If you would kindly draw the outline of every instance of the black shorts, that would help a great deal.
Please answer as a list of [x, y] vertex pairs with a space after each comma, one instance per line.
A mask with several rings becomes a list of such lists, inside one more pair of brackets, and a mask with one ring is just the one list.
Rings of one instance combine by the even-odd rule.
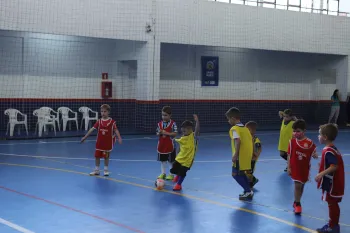
[[176, 160], [173, 164], [173, 165], [170, 171], [171, 173], [179, 176], [184, 177], [186, 176], [188, 170], [190, 170], [190, 168], [183, 166], [178, 162]]
[[165, 154], [162, 154], [158, 153], [158, 157], [157, 160], [162, 162], [166, 162], [167, 161], [171, 163], [173, 163], [175, 161], [176, 155], [176, 149], [174, 149], [173, 152]]

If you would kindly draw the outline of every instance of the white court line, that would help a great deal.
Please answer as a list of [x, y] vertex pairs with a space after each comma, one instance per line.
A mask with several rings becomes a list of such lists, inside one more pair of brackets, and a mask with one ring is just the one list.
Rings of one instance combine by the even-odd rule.
[[[95, 158], [85, 158], [69, 157], [65, 157], [57, 156], [59, 157], [45, 156], [25, 155], [18, 154], [0, 153], [0, 155], [18, 157], [38, 158], [45, 159], [57, 159], [76, 160], [95, 160]], [[231, 160], [201, 160], [197, 161], [194, 162], [198, 163], [225, 163], [233, 161]], [[111, 161], [130, 162], [157, 162], [158, 164], [158, 161], [154, 160], [134, 160], [116, 159], [110, 159]], [[260, 159], [258, 160], [262, 162], [265, 161], [285, 161], [281, 158], [267, 158], [265, 159]], [[343, 154], [343, 156], [350, 156], [350, 154]]]
[[[63, 141], [48, 141], [28, 142], [24, 142], [6, 143], [0, 144], [0, 146], [6, 146], [25, 145], [44, 144], [51, 144], [70, 143], [80, 143], [80, 141], [76, 140], [65, 140]], [[156, 140], [157, 138], [156, 136], [153, 136], [149, 137], [129, 138], [123, 139], [123, 141], [142, 140]], [[200, 136], [200, 138], [204, 138], [221, 137], [228, 137], [228, 133], [224, 133], [226, 134], [222, 134], [204, 135]], [[261, 136], [272, 135], [278, 135], [281, 133], [279, 132], [273, 132], [269, 133], [259, 133], [255, 134], [258, 136], [263, 135]], [[84, 142], [96, 142], [96, 140], [87, 140]], [[309, 133], [319, 133], [316, 131], [309, 131]], [[342, 131], [340, 132], [350, 132], [350, 131], [346, 130]], [[51, 139], [47, 139], [45, 140], [49, 140]]]
[[20, 232], [25, 233], [34, 233], [34, 232], [20, 226], [10, 222], [4, 219], [0, 218], [0, 223], [5, 225]]

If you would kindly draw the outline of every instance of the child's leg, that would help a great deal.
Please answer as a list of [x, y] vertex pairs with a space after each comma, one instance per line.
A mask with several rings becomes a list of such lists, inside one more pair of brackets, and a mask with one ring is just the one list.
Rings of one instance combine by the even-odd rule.
[[340, 212], [339, 203], [339, 199], [337, 198], [333, 198], [328, 195], [327, 199], [329, 211], [329, 222], [328, 226], [333, 229], [334, 227], [338, 227], [339, 225]]
[[109, 176], [109, 171], [108, 171], [110, 152], [105, 152], [104, 163], [104, 174], [105, 176]]
[[294, 195], [295, 203], [299, 205], [300, 205], [301, 199], [303, 192], [304, 188], [304, 184], [303, 184], [299, 182], [295, 181], [294, 184], [295, 184]]
[[280, 155], [283, 159], [287, 161], [288, 160], [288, 156], [286, 152], [284, 151], [280, 151]]
[[234, 166], [232, 166], [232, 176], [240, 186], [244, 189], [244, 193], [249, 193], [251, 192], [251, 188], [250, 187], [248, 178], [245, 172], [239, 170], [239, 163], [238, 160]]
[[341, 198], [337, 198], [331, 197], [328, 193], [324, 193], [325, 196], [326, 194], [326, 200], [328, 204], [329, 212], [329, 220], [328, 224], [327, 224], [321, 228], [317, 229], [316, 231], [320, 233], [340, 233], [340, 229], [339, 222], [340, 214], [339, 201], [340, 203], [342, 199]]
[[95, 154], [95, 167], [94, 171], [89, 174], [92, 175], [98, 175], [100, 174], [99, 170], [100, 166], [100, 153], [101, 155], [100, 151], [96, 151]]
[[[288, 156], [287, 152], [283, 151], [280, 151], [280, 155], [284, 160], [288, 161]], [[287, 163], [285, 170], [283, 171], [287, 172], [288, 168], [288, 164]]]
[[169, 153], [168, 159], [169, 173], [170, 174], [166, 176], [166, 180], [172, 180], [174, 179], [174, 175], [171, 171], [173, 164], [175, 161], [176, 156], [176, 152], [174, 148], [174, 150], [170, 155]]
[[162, 162], [161, 163], [161, 174], [157, 177], [160, 179], [165, 179], [166, 177], [166, 169], [168, 158], [168, 154], [159, 154], [158, 152], [158, 161]]
[[294, 181], [294, 211], [296, 214], [300, 214], [302, 212], [301, 203], [301, 199], [303, 192], [304, 188], [304, 184], [300, 183], [301, 182]]

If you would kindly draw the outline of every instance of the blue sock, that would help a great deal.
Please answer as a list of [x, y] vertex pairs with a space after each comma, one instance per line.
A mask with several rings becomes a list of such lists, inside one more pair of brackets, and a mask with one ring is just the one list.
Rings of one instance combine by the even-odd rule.
[[233, 176], [233, 177], [236, 181], [244, 190], [244, 192], [251, 192], [250, 185], [249, 186], [249, 181], [246, 175], [235, 175], [237, 176]]
[[180, 176], [179, 175], [177, 184], [180, 185], [181, 185], [185, 178], [185, 177]]

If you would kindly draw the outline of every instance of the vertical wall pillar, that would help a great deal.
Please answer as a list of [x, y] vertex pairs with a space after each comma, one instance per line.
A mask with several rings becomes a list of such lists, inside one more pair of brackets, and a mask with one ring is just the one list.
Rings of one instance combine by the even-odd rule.
[[136, 93], [136, 114], [143, 120], [136, 120], [136, 128], [141, 131], [151, 132], [155, 131], [156, 126], [157, 122], [160, 118], [159, 94], [160, 80], [160, 43], [153, 40], [148, 41], [140, 50], [139, 57], [137, 64], [137, 70]]

